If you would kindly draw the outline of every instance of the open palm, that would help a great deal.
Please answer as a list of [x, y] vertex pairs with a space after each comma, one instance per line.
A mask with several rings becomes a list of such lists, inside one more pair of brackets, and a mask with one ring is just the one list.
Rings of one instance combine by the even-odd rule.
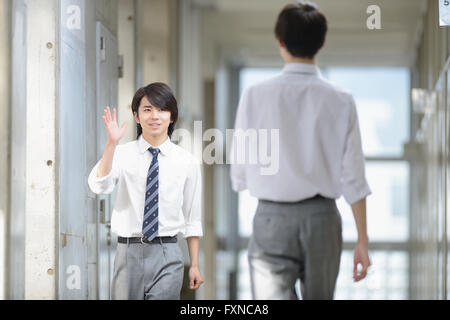
[[116, 109], [113, 109], [113, 113], [112, 117], [111, 114], [109, 106], [104, 110], [104, 114], [102, 117], [105, 124], [105, 128], [108, 136], [108, 140], [113, 143], [117, 144], [122, 137], [125, 131], [126, 127], [126, 123], [124, 123], [120, 128], [118, 125], [116, 115]]

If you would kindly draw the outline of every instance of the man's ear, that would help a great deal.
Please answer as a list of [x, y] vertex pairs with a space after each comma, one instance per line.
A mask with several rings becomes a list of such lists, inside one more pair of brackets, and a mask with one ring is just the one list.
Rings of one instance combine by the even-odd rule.
[[278, 38], [276, 38], [278, 45], [280, 48], [284, 48], [285, 46], [283, 42]]
[[136, 122], [139, 123], [139, 119], [136, 112], [134, 110], [133, 114]]
[[322, 50], [325, 46], [326, 41], [325, 39], [322, 45], [319, 49], [320, 50]]

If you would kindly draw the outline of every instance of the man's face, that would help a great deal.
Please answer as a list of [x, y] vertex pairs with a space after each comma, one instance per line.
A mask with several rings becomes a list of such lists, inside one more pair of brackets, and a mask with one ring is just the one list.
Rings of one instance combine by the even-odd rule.
[[162, 110], [158, 107], [151, 105], [145, 95], [141, 100], [138, 110], [138, 117], [135, 112], [134, 115], [136, 122], [140, 124], [145, 135], [154, 137], [167, 136], [168, 131], [168, 127], [172, 121], [170, 120], [171, 115], [170, 111]]

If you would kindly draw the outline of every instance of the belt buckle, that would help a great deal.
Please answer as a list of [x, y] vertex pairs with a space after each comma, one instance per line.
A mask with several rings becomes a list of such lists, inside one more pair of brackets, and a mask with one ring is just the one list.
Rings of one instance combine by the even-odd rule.
[[143, 242], [147, 240], [148, 239], [142, 240], [146, 237], [142, 236], [140, 239], [141, 243], [144, 244], [146, 244]]

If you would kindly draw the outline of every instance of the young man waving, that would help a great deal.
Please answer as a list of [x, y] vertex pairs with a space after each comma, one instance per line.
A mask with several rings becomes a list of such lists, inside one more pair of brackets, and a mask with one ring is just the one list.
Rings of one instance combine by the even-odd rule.
[[118, 241], [111, 292], [112, 299], [179, 299], [183, 280], [184, 268], [183, 254], [177, 242], [177, 234], [182, 233], [187, 240], [191, 264], [189, 272], [190, 289], [197, 290], [203, 281], [199, 270], [198, 259], [199, 239], [202, 235], [201, 214], [201, 179], [200, 166], [191, 154], [169, 140], [178, 116], [177, 102], [169, 87], [162, 83], [153, 83], [136, 91], [132, 104], [132, 111], [137, 124], [137, 139], [126, 144], [118, 145], [126, 126], [119, 127], [116, 120], [116, 109], [112, 116], [109, 107], [104, 112], [103, 118], [108, 138], [102, 159], [93, 168], [89, 176], [88, 183], [92, 191], [97, 194], [109, 194], [117, 186], [117, 196], [111, 220], [111, 230], [118, 235]]

